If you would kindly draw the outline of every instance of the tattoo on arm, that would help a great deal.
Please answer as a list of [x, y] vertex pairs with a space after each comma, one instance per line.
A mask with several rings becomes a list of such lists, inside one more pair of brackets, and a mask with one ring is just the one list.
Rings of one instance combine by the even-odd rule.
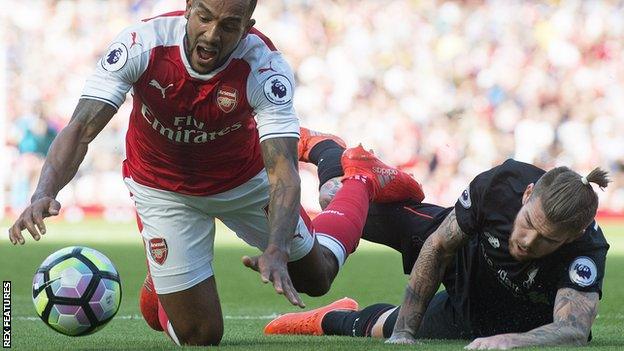
[[268, 212], [269, 218], [269, 228], [270, 232], [269, 245], [276, 245], [279, 249], [287, 250], [295, 232], [299, 217], [300, 195], [300, 179], [298, 174], [297, 147], [297, 138], [273, 138], [261, 142], [262, 153], [270, 184], [270, 192]]
[[515, 334], [509, 334], [515, 346], [559, 345], [567, 345], [582, 346], [587, 344], [589, 334], [594, 320], [597, 314], [599, 301], [598, 293], [592, 292], [582, 292], [569, 288], [562, 288], [557, 291], [553, 315], [553, 323], [548, 324], [534, 329], [525, 333]]
[[106, 103], [95, 100], [81, 99], [78, 104], [69, 123], [54, 140], [51, 146], [42, 169], [41, 174], [37, 188], [32, 197], [32, 201], [45, 196], [55, 197], [58, 192], [73, 178], [85, 156], [90, 142], [95, 138], [111, 119], [118, 110]]
[[394, 328], [394, 333], [408, 333], [414, 336], [420, 326], [424, 314], [433, 296], [436, 292], [442, 280], [446, 268], [451, 261], [458, 248], [469, 239], [462, 231], [457, 223], [455, 211], [453, 209], [432, 235], [426, 241], [413, 267], [408, 285], [406, 289], [403, 303]]

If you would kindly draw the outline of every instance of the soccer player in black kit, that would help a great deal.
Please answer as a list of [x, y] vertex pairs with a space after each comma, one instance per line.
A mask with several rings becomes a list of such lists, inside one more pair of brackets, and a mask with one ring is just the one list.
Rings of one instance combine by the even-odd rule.
[[[308, 312], [291, 313], [278, 317], [265, 327], [266, 334], [346, 335], [389, 338], [388, 343], [411, 344], [420, 339], [474, 339], [466, 349], [505, 349], [528, 346], [549, 345], [585, 345], [591, 338], [591, 326], [597, 314], [608, 246], [599, 226], [594, 219], [599, 200], [590, 183], [605, 188], [609, 182], [607, 173], [597, 168], [585, 178], [566, 167], [558, 167], [547, 172], [535, 166], [509, 159], [500, 165], [478, 175], [463, 192], [454, 206], [449, 208], [423, 203], [371, 204], [363, 235], [364, 239], [391, 247], [402, 253], [404, 270], [410, 277], [402, 305], [376, 304], [357, 311], [357, 302], [347, 298]], [[340, 176], [339, 155], [343, 148], [330, 140], [319, 144], [310, 153], [310, 160], [319, 166], [323, 194], [334, 195], [339, 184], [335, 176]], [[441, 282], [446, 289], [436, 294]]]

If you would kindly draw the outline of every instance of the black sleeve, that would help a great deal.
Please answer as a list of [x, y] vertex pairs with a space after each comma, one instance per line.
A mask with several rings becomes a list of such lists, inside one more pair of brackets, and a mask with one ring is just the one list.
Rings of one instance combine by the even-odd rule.
[[471, 236], [479, 232], [484, 220], [484, 207], [485, 203], [484, 199], [494, 176], [500, 166], [498, 166], [476, 176], [465, 190], [463, 191], [455, 205], [455, 211], [457, 218], [457, 222], [464, 233]]
[[503, 163], [489, 170], [478, 175], [463, 192], [455, 205], [455, 209], [458, 223], [463, 232], [471, 236], [481, 232], [486, 223], [492, 216], [499, 220], [502, 218], [512, 223], [522, 205], [522, 196], [528, 184], [536, 182], [545, 171], [529, 164], [509, 159]]
[[571, 288], [579, 291], [588, 292], [597, 292], [602, 298], [602, 284], [604, 276], [606, 261], [606, 256], [609, 246], [606, 242], [599, 226], [595, 223], [592, 228], [587, 230], [585, 234], [586, 238], [573, 245], [574, 250], [571, 250], [562, 261], [562, 265], [561, 273], [557, 288]]

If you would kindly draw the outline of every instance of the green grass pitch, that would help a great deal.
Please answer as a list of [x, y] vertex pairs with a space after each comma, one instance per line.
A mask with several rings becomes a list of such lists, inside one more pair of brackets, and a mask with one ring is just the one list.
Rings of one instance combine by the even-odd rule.
[[[130, 223], [120, 224], [92, 220], [78, 223], [51, 222], [47, 235], [38, 244], [30, 240], [24, 247], [12, 247], [4, 236], [0, 241], [0, 280], [12, 280], [12, 347], [19, 350], [128, 350], [132, 349], [149, 350], [179, 349], [162, 334], [151, 330], [140, 317], [137, 300], [139, 287], [145, 276], [145, 260], [140, 241], [134, 225]], [[101, 331], [90, 336], [74, 338], [61, 335], [48, 328], [36, 316], [30, 295], [32, 278], [35, 270], [47, 255], [58, 249], [70, 245], [82, 245], [92, 247], [106, 254], [117, 266], [120, 272], [123, 288], [122, 305], [115, 319]], [[275, 314], [294, 311], [282, 296], [275, 295], [271, 286], [261, 284], [257, 274], [243, 267], [240, 261], [241, 255], [257, 253], [255, 249], [245, 246], [230, 233], [221, 227], [217, 233], [214, 266], [225, 318], [225, 334], [220, 348], [231, 350], [256, 350], [260, 349], [283, 350], [346, 350], [361, 349], [410, 350], [416, 347], [385, 345], [382, 341], [365, 338], [333, 337], [267, 337], [262, 334], [263, 327]], [[350, 257], [328, 294], [320, 299], [303, 296], [308, 308], [317, 307], [344, 296], [354, 297], [362, 306], [377, 302], [400, 303], [407, 277], [401, 274], [400, 254], [376, 245], [362, 243], [358, 251]], [[599, 315], [593, 329], [594, 338], [589, 347], [597, 350], [624, 349], [624, 311], [621, 306], [624, 298], [624, 224], [602, 225], [611, 245]], [[469, 342], [425, 341], [416, 350], [460, 350]], [[9, 223], [4, 221], [0, 227], [5, 230]]]

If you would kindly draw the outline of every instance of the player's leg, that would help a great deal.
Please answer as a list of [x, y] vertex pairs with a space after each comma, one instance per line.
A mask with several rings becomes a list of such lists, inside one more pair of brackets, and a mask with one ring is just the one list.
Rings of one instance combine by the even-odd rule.
[[[423, 317], [420, 328], [416, 334], [416, 338], [421, 339], [472, 339], [475, 337], [461, 314], [454, 306], [449, 295], [446, 291], [441, 291], [436, 294], [431, 301]], [[376, 321], [377, 328], [375, 337], [379, 337], [390, 338], [399, 313], [400, 307], [393, 309], [390, 314], [386, 314], [387, 318]], [[382, 333], [379, 335], [380, 324]]]
[[313, 247], [301, 258], [289, 263], [289, 271], [292, 282], [296, 289], [311, 296], [320, 296], [325, 294], [329, 289], [340, 268], [345, 262], [349, 254], [355, 251], [360, 239], [368, 211], [370, 195], [370, 189], [363, 177], [356, 179], [346, 179], [342, 188], [328, 207], [315, 218], [312, 223], [315, 239]]
[[[353, 322], [353, 327], [356, 331], [355, 336], [360, 336], [380, 338], [389, 338], [392, 333], [401, 307], [385, 304], [377, 304], [366, 307], [362, 310], [352, 314], [334, 313], [328, 315], [324, 322], [325, 329], [329, 333], [345, 336], [349, 325], [354, 318], [359, 322]], [[459, 313], [455, 309], [446, 291], [442, 291], [435, 295], [429, 305], [423, 317], [421, 326], [416, 334], [416, 339], [461, 339], [470, 338], [472, 334], [464, 325]], [[360, 319], [367, 319], [367, 323], [361, 323]]]
[[[248, 183], [227, 193], [227, 196], [231, 198], [231, 203], [241, 203], [240, 207], [218, 214], [218, 218], [240, 238], [250, 245], [262, 250], [268, 246], [268, 217], [266, 211], [268, 200], [268, 194], [265, 189], [268, 184], [265, 171]], [[299, 261], [306, 257], [309, 264], [313, 264], [318, 261], [323, 263], [323, 269], [306, 270], [307, 275], [296, 275], [303, 279], [292, 279], [294, 287], [299, 291], [314, 296], [322, 294], [328, 290], [323, 282], [330, 282], [338, 268], [332, 253], [322, 251], [313, 235], [311, 221], [303, 209], [300, 209], [300, 215], [296, 230], [291, 241], [289, 263], [288, 262], [289, 271], [293, 270], [297, 271], [304, 270], [300, 263], [293, 266], [294, 262]], [[245, 259], [244, 264], [257, 270], [257, 256]], [[327, 268], [324, 262], [332, 262], [336, 268]], [[254, 187], [253, 183], [258, 183]]]
[[303, 128], [300, 129], [300, 139], [298, 145], [299, 162], [311, 163], [317, 166], [317, 173], [319, 181], [319, 202], [322, 209], [325, 209], [342, 185], [341, 181], [344, 174], [341, 163], [341, 157], [346, 148], [346, 144], [342, 139], [337, 136]]
[[[369, 208], [366, 222], [363, 232], [363, 239], [391, 247], [400, 252], [413, 249], [410, 245], [415, 242], [424, 243], [431, 226], [438, 224], [437, 218], [444, 208], [429, 204], [421, 204], [419, 200], [389, 203], [372, 203]], [[299, 146], [299, 161], [316, 164], [320, 186], [319, 193], [319, 201], [324, 210], [342, 186], [342, 179], [344, 174], [341, 162], [341, 156], [346, 149], [344, 141], [337, 136], [301, 128]], [[417, 235], [406, 236], [401, 234], [408, 228], [419, 228]], [[413, 233], [413, 229], [408, 230]]]
[[[306, 216], [302, 217], [291, 244], [289, 269], [291, 280], [298, 291], [314, 296], [322, 295], [327, 292], [340, 267], [345, 261], [347, 256], [355, 250], [359, 241], [366, 218], [370, 200], [385, 202], [412, 199], [419, 202], [424, 197], [420, 185], [409, 175], [385, 164], [379, 160], [371, 153], [364, 150], [361, 146], [341, 152], [342, 147], [333, 140], [323, 140], [312, 147], [307, 157], [329, 159], [341, 153], [341, 167], [335, 167], [337, 160], [327, 163], [335, 169], [344, 169], [343, 187], [330, 204], [313, 222], [317, 240], [311, 236], [311, 228], [301, 225]], [[256, 177], [247, 184], [220, 195], [228, 196], [232, 199], [249, 205], [218, 216], [219, 218], [249, 244], [264, 250], [268, 241], [268, 224], [265, 214], [257, 210], [266, 207], [269, 195], [259, 186], [253, 187]], [[257, 257], [244, 260], [247, 266], [257, 269]], [[307, 145], [313, 145], [304, 138], [303, 143]], [[326, 152], [316, 152], [320, 148]], [[266, 180], [262, 186], [268, 186]], [[329, 153], [336, 154], [330, 157]]]
[[[339, 219], [344, 225], [338, 225], [341, 229], [340, 233], [351, 235], [352, 238], [336, 236], [345, 243], [341, 243], [334, 238], [327, 237], [325, 245], [333, 245], [333, 250], [328, 249], [320, 244], [313, 234], [312, 224], [305, 211], [301, 210], [299, 221], [291, 242], [289, 262], [289, 270], [294, 287], [299, 291], [314, 296], [319, 296], [327, 292], [339, 268], [346, 257], [344, 246], [349, 250], [353, 250], [359, 239], [368, 206], [368, 197], [366, 187], [361, 181], [353, 181], [362, 189], [359, 193], [364, 198], [360, 200], [354, 210], [360, 212], [360, 224], [356, 226], [350, 220]], [[229, 199], [230, 207], [220, 213], [216, 213], [217, 217], [247, 243], [262, 250], [268, 246], [268, 217], [266, 211], [266, 206], [268, 202], [268, 181], [265, 171], [246, 183], [218, 196], [224, 199]], [[244, 262], [248, 266], [257, 268], [257, 256], [248, 259], [254, 263]], [[356, 195], [346, 196], [342, 198], [350, 198]], [[345, 213], [353, 212], [346, 208]], [[219, 206], [213, 206], [217, 212]], [[339, 255], [340, 262], [335, 256]]]
[[[289, 270], [291, 279], [296, 289], [312, 296], [324, 295], [328, 290], [339, 269], [344, 263], [348, 255], [354, 251], [360, 239], [371, 199], [383, 201], [413, 199], [418, 202], [423, 197], [421, 187], [411, 176], [386, 165], [361, 147], [344, 151], [342, 158], [342, 164], [345, 171], [343, 186], [327, 208], [314, 219], [313, 223], [316, 240], [298, 240], [299, 237], [311, 238], [311, 229], [299, 226], [291, 244]], [[256, 232], [256, 238], [251, 237], [254, 231], [245, 228], [245, 222], [249, 222], [255, 217], [240, 211], [237, 218], [222, 218], [226, 224], [234, 230], [249, 243], [261, 249], [265, 247], [268, 239], [267, 232]], [[257, 269], [257, 256], [244, 262], [248, 266]], [[265, 205], [261, 201], [256, 207]]]
[[[348, 255], [354, 252], [362, 235], [362, 231], [365, 225], [370, 201], [390, 202], [411, 199], [418, 202], [424, 198], [420, 185], [409, 175], [385, 164], [378, 159], [371, 153], [359, 146], [345, 151], [342, 156], [341, 161], [344, 170], [343, 185], [331, 202], [312, 222], [317, 241], [310, 253], [298, 261], [293, 262], [289, 265], [291, 278], [296, 288], [309, 293], [313, 291], [314, 296], [321, 295], [327, 292], [340, 267], [344, 264]], [[319, 277], [319, 280], [310, 279], [310, 277]]]
[[[306, 312], [291, 313], [278, 317], [265, 326], [265, 334], [337, 335], [360, 337], [366, 337], [387, 338], [391, 336], [399, 311], [399, 306], [381, 303], [372, 305], [360, 310], [351, 310], [337, 303], [343, 299], [327, 306]], [[466, 327], [460, 315], [453, 306], [447, 293], [443, 291], [435, 295], [423, 317], [422, 323], [416, 337], [420, 339], [459, 339], [472, 338], [472, 332]]]
[[[427, 238], [437, 227], [446, 216], [450, 209], [430, 204], [409, 201], [405, 202], [382, 204], [373, 204], [369, 210], [363, 238], [367, 240], [391, 247], [402, 253], [405, 273], [408, 274], [411, 270], [414, 262]], [[354, 332], [349, 335], [362, 336], [383, 337], [383, 329], [393, 328], [399, 309], [387, 304], [377, 304], [367, 307], [358, 313], [342, 314], [330, 314], [325, 321], [326, 334], [344, 335], [349, 330]], [[425, 315], [426, 325], [424, 321], [418, 336], [424, 338], [455, 338], [455, 334], [458, 316], [452, 307], [448, 294], [444, 292], [435, 296]], [[454, 275], [450, 270], [445, 276], [450, 276], [452, 280]], [[384, 323], [388, 317], [390, 322]]]
[[[156, 314], [163, 330], [178, 344], [199, 345], [214, 345], [220, 342], [223, 332], [222, 316], [211, 264], [213, 256], [214, 226], [214, 219], [188, 205], [189, 197], [142, 186], [126, 178], [126, 183], [131, 191], [143, 228], [141, 232], [144, 242], [150, 274], [153, 284], [151, 291], [144, 290], [142, 301], [151, 301], [151, 309], [156, 304], [157, 312], [151, 311], [145, 316], [151, 318]], [[156, 299], [153, 294], [159, 294]]]
[[358, 305], [355, 300], [348, 298], [343, 298], [328, 305], [319, 308], [304, 312], [289, 313], [276, 318], [266, 325], [264, 330], [265, 334], [288, 334], [311, 335], [333, 335], [356, 336], [371, 336], [371, 330], [376, 324], [379, 318], [396, 307], [388, 304], [376, 304], [365, 308], [361, 310], [356, 309]]
[[[341, 163], [341, 157], [346, 148], [346, 143], [340, 138], [334, 135], [319, 132], [302, 127], [300, 131], [300, 139], [298, 145], [298, 155], [301, 162], [316, 164], [320, 186], [319, 193], [319, 200], [321, 207], [325, 210], [342, 185], [341, 179], [344, 174]], [[340, 266], [340, 262], [344, 261], [344, 245], [330, 237], [317, 237], [312, 248], [305, 256], [298, 260], [289, 263], [289, 272], [293, 283], [296, 289], [311, 296], [319, 296], [325, 294], [329, 289], [333, 280], [337, 274]], [[350, 231], [355, 233], [344, 235], [343, 241], [354, 242], [346, 246], [356, 246], [361, 230], [357, 224], [347, 224], [345, 233]], [[354, 191], [353, 196], [356, 204], [353, 217], [358, 217], [358, 213], [365, 211], [368, 205], [368, 196], [363, 200], [357, 201], [358, 194], [365, 194], [365, 192]], [[325, 245], [319, 245], [319, 238]], [[311, 271], [309, 267], [318, 267]], [[326, 246], [334, 246], [332, 250]], [[307, 214], [301, 214], [307, 218]]]
[[178, 292], [158, 295], [160, 301], [159, 312], [159, 318], [161, 325], [175, 343], [187, 345], [218, 345], [223, 335], [223, 322], [222, 313], [214, 276], [212, 276], [189, 288]]

